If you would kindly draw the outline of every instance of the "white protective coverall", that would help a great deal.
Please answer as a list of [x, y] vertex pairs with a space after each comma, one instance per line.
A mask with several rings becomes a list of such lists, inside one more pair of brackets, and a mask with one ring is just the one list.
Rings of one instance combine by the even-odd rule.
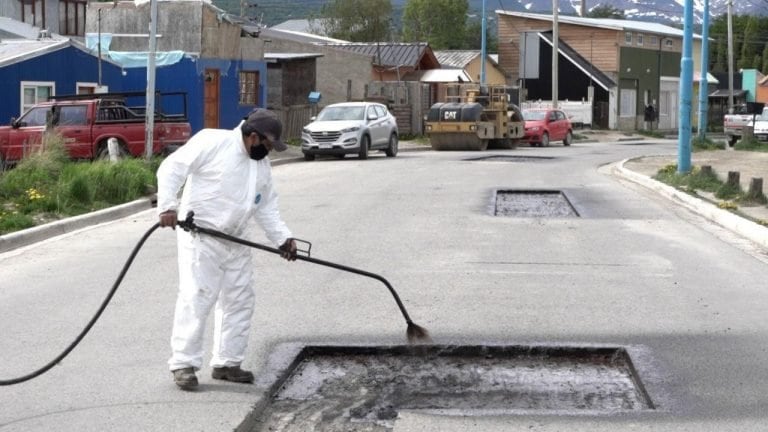
[[[166, 158], [158, 169], [158, 214], [175, 209], [179, 218], [184, 219], [189, 211], [194, 211], [194, 221], [199, 226], [214, 229], [239, 238], [247, 238], [253, 216], [275, 246], [281, 245], [292, 235], [279, 215], [277, 194], [273, 186], [269, 159], [253, 160], [246, 151], [239, 126], [232, 130], [204, 129], [197, 133], [183, 146]], [[251, 248], [204, 234], [192, 234], [177, 228], [178, 246], [179, 288], [171, 340], [172, 356], [168, 362], [171, 370], [192, 367], [197, 370], [202, 366], [204, 327], [212, 306], [216, 304], [212, 367], [236, 366], [242, 363], [247, 345], [254, 302]], [[183, 184], [184, 189], [179, 205], [178, 192]]]

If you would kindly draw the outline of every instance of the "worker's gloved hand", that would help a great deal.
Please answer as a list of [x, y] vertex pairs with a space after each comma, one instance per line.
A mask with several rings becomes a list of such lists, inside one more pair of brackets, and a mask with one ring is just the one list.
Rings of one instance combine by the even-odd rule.
[[289, 238], [278, 248], [282, 251], [281, 256], [285, 259], [289, 261], [295, 261], [297, 258], [297, 247], [296, 243], [293, 238]]
[[164, 212], [159, 215], [159, 223], [160, 227], [170, 227], [174, 230], [178, 221], [177, 214], [176, 210], [169, 210]]

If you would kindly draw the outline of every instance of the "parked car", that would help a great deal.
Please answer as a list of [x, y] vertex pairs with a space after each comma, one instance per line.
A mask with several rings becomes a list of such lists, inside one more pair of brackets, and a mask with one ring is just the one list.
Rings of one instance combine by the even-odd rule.
[[[145, 152], [145, 109], [143, 105], [131, 106], [126, 102], [139, 100], [143, 103], [145, 93], [141, 92], [54, 96], [48, 101], [38, 103], [26, 111], [17, 119], [11, 119], [10, 126], [0, 126], [0, 167], [17, 162], [40, 146], [45, 130], [52, 130], [63, 137], [65, 148], [73, 159], [90, 159], [105, 158], [109, 155], [107, 143], [111, 137], [117, 139], [119, 155], [143, 156]], [[158, 108], [161, 96], [176, 101], [178, 111], [173, 113], [157, 111], [155, 115], [152, 154], [167, 154], [184, 144], [191, 137], [191, 127], [187, 117], [186, 93], [157, 93]]]
[[[753, 126], [756, 137], [758, 134], [758, 123], [761, 117], [765, 117], [768, 112], [768, 108], [763, 108], [762, 104], [750, 103], [745, 103], [733, 107], [729, 113], [725, 115], [723, 121], [724, 129], [724, 133], [729, 146], [733, 147], [741, 137], [743, 128]], [[761, 129], [760, 135], [765, 135], [764, 125]]]
[[305, 160], [310, 161], [315, 159], [316, 155], [332, 155], [342, 159], [347, 154], [357, 154], [360, 159], [367, 159], [370, 150], [383, 150], [388, 157], [395, 157], [398, 151], [398, 129], [396, 120], [384, 104], [373, 102], [347, 102], [328, 105], [322, 109], [318, 115], [312, 118], [312, 122], [304, 127], [302, 131], [302, 150]]
[[563, 111], [554, 109], [528, 109], [523, 111], [523, 117], [525, 121], [525, 134], [522, 140], [532, 146], [548, 146], [551, 141], [562, 141], [565, 146], [570, 146], [573, 140], [572, 129], [572, 125], [568, 117]]

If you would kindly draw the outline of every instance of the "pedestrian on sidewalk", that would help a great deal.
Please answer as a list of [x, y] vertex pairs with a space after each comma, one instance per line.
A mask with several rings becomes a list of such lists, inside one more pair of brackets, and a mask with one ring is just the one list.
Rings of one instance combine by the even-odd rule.
[[[182, 219], [193, 210], [195, 224], [241, 238], [247, 237], [254, 219], [272, 243], [283, 251], [283, 259], [296, 260], [296, 244], [279, 213], [278, 196], [273, 184], [268, 154], [271, 150], [284, 151], [288, 147], [281, 140], [282, 125], [273, 112], [257, 108], [233, 130], [203, 129], [163, 161], [157, 172], [158, 185], [157, 204], [160, 226], [175, 228], [180, 214]], [[212, 378], [242, 383], [253, 383], [253, 372], [241, 369], [248, 340], [254, 304], [251, 248], [219, 238], [177, 230], [179, 284], [171, 340], [172, 355], [168, 362], [175, 383], [182, 389], [194, 389], [198, 384], [196, 373], [203, 364], [203, 337], [205, 324], [211, 309], [215, 304], [212, 365]], [[183, 192], [179, 202], [178, 193], [183, 186]]]

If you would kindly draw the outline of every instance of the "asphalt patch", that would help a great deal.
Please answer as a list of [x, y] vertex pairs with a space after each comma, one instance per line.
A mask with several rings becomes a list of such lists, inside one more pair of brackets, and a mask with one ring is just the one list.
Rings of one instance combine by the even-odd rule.
[[568, 199], [561, 191], [553, 190], [497, 190], [495, 196], [495, 204], [493, 214], [497, 216], [518, 217], [579, 217], [578, 213]]
[[390, 431], [401, 410], [417, 410], [446, 415], [479, 416], [537, 412], [548, 413], [621, 413], [653, 409], [653, 404], [645, 391], [626, 350], [620, 347], [442, 346], [360, 347], [305, 347], [266, 403], [252, 414], [252, 431]]

